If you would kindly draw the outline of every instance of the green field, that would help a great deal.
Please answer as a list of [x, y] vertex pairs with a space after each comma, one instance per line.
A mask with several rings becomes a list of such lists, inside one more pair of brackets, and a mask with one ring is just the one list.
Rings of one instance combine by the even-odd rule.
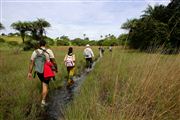
[[[3, 119], [14, 120], [36, 120], [37, 115], [39, 115], [41, 109], [39, 109], [40, 107], [40, 95], [41, 93], [40, 82], [37, 77], [33, 80], [28, 80], [27, 77], [28, 67], [30, 60], [30, 58], [32, 51], [26, 52], [21, 52], [17, 54], [14, 53], [12, 49], [8, 49], [4, 50], [1, 47], [0, 52], [0, 73], [1, 77], [0, 84], [0, 89], [1, 93], [0, 100], [0, 119], [5, 120]], [[63, 60], [66, 53], [67, 53], [68, 47], [55, 47], [51, 49], [53, 49], [58, 65], [58, 69], [59, 71], [56, 77], [57, 80], [53, 82], [55, 84], [50, 84], [50, 91], [63, 85], [64, 81], [66, 80], [65, 75], [66, 77], [67, 73]], [[84, 47], [74, 47], [74, 52], [76, 55], [76, 74], [77, 74], [84, 69], [85, 61], [83, 58], [83, 51]], [[97, 53], [98, 49], [97, 47], [94, 47], [94, 51], [97, 58]]]
[[[89, 74], [87, 78], [83, 83], [73, 101], [66, 109], [65, 114], [65, 118], [68, 120], [139, 120], [176, 120], [180, 117], [178, 113], [180, 105], [179, 99], [180, 89], [179, 91], [180, 83], [180, 55], [172, 55], [150, 54], [127, 50], [124, 50], [119, 47], [114, 48], [112, 53], [105, 49], [105, 54], [96, 65], [94, 70]], [[28, 80], [27, 77], [28, 67], [29, 61], [32, 51], [26, 52], [21, 52], [16, 54], [10, 49], [3, 50], [1, 47], [0, 52], [0, 74], [1, 78], [0, 83], [0, 119], [15, 120], [36, 120], [40, 112], [40, 83], [37, 77], [33, 80]], [[67, 73], [63, 61], [65, 55], [67, 51], [68, 47], [53, 47], [59, 71], [56, 77], [57, 80], [50, 85], [50, 91], [63, 85]], [[76, 55], [76, 74], [77, 74], [84, 69], [85, 61], [82, 54], [84, 47], [73, 47]], [[98, 47], [93, 47], [96, 58], [98, 55]]]
[[179, 100], [180, 90], [180, 55], [172, 55], [150, 54], [142, 53], [125, 50], [125, 51], [117, 47], [112, 54], [106, 52], [105, 56], [101, 59], [93, 71], [84, 82], [78, 94], [75, 99], [70, 106], [66, 109], [65, 115], [67, 120], [128, 120], [177, 120], [180, 118], [179, 114], [180, 110], [180, 104]]
[[2, 38], [7, 42], [11, 41], [15, 41], [19, 43], [22, 43], [22, 39], [21, 36], [0, 36], [0, 38]]

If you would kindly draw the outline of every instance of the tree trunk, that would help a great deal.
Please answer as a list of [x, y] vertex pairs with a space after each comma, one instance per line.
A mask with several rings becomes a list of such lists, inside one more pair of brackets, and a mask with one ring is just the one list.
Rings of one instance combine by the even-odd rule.
[[25, 38], [25, 31], [21, 31], [21, 37], [24, 44]]

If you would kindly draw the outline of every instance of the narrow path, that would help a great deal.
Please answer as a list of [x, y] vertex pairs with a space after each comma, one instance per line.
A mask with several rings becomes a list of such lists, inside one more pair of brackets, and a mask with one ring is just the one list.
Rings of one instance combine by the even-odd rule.
[[[64, 86], [61, 88], [53, 90], [50, 94], [51, 94], [49, 99], [48, 101], [48, 105], [44, 110], [40, 116], [40, 120], [62, 120], [64, 119], [64, 115], [63, 113], [65, 106], [66, 105], [73, 100], [73, 95], [77, 92], [81, 85], [83, 81], [87, 76], [89, 72], [83, 71], [79, 76], [75, 76], [74, 79], [75, 83], [73, 85], [70, 89], [71, 90], [67, 90], [66, 87], [65, 83]], [[98, 58], [94, 61], [93, 66], [91, 72], [94, 68], [95, 64], [99, 61], [100, 57]]]

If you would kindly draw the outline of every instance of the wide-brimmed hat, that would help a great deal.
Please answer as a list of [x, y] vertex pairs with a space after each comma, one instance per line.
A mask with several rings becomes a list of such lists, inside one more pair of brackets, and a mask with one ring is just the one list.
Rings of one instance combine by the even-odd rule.
[[89, 47], [91, 45], [87, 44], [86, 47]]

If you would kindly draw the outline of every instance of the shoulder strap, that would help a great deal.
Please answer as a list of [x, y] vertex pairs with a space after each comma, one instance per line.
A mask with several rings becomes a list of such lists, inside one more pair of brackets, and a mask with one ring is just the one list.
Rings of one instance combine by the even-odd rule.
[[38, 56], [40, 54], [37, 48], [35, 51]]
[[43, 49], [40, 47], [39, 49], [48, 54], [48, 55], [50, 59], [50, 55], [46, 50], [48, 49]]

